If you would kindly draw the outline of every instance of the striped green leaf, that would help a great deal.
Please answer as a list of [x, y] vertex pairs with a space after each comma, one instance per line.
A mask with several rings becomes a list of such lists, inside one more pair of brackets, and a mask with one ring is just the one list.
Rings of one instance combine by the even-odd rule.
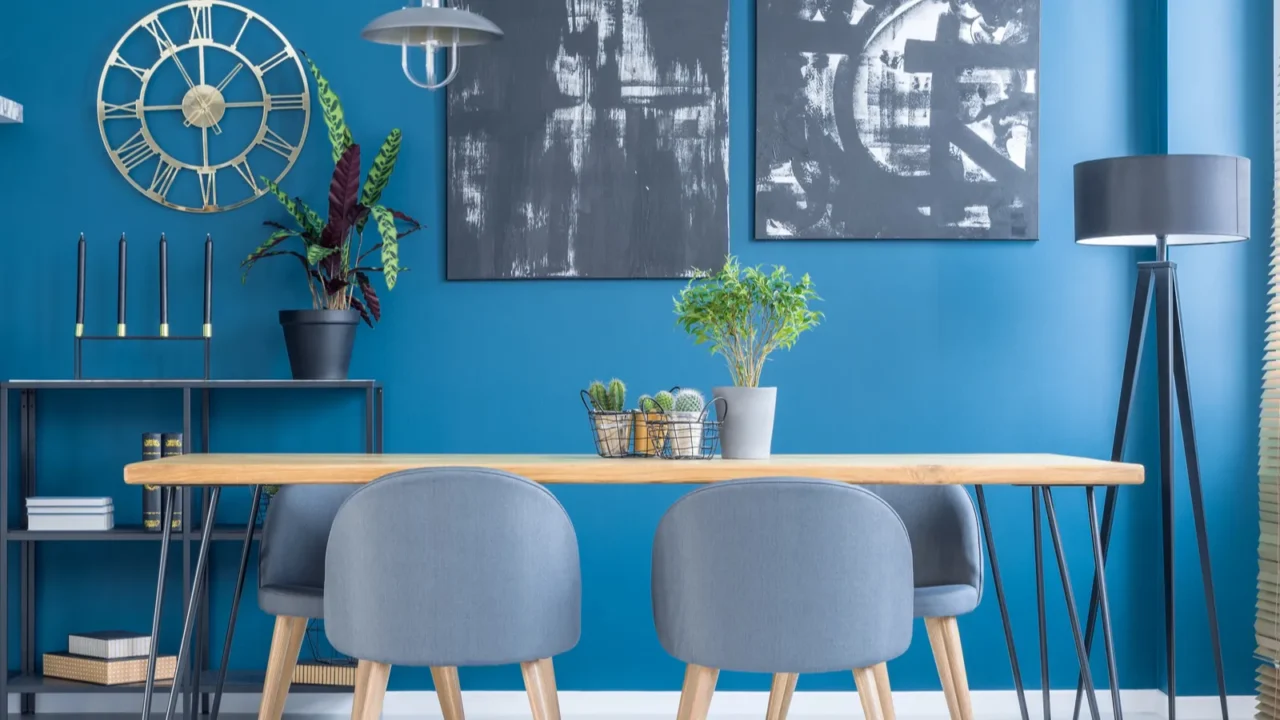
[[307, 259], [308, 263], [314, 266], [335, 252], [337, 248], [331, 248], [309, 243], [307, 247]]
[[282, 229], [272, 233], [270, 237], [259, 246], [240, 264], [243, 269], [242, 284], [246, 281], [248, 272], [254, 264], [276, 246], [288, 238], [298, 236], [298, 232], [292, 230]]
[[369, 209], [377, 224], [382, 243], [381, 254], [383, 273], [389, 291], [394, 288], [399, 270], [398, 247], [398, 233], [393, 212], [382, 206], [374, 206]]
[[311, 72], [316, 81], [318, 99], [321, 105], [331, 144], [333, 161], [335, 165], [348, 148], [353, 144], [352, 135], [346, 123], [343, 108], [337, 94], [312, 60], [307, 56], [307, 62]]
[[[366, 207], [371, 207], [378, 204], [384, 191], [388, 185], [396, 165], [401, 146], [402, 134], [399, 129], [393, 129], [384, 142], [375, 158], [367, 176], [362, 192], [360, 203]], [[364, 230], [362, 221], [359, 230]]]
[[260, 179], [268, 189], [304, 231], [310, 233], [311, 230], [306, 213], [302, 210], [306, 207], [299, 208], [299, 203], [289, 196], [281, 189], [277, 183], [269, 179], [264, 176], [260, 176]]

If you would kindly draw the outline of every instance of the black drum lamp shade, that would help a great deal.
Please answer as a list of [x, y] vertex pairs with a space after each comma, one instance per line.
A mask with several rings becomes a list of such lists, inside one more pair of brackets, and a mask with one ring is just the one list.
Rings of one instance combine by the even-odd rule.
[[1158, 236], [1169, 246], [1247, 241], [1250, 233], [1250, 160], [1233, 156], [1187, 154], [1117, 157], [1078, 163], [1074, 170], [1075, 198], [1075, 238], [1079, 244], [1148, 247], [1156, 247]]

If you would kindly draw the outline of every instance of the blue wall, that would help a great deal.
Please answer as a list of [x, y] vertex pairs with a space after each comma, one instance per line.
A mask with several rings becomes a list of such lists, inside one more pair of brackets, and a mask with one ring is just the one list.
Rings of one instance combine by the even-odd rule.
[[[1222, 247], [1206, 246], [1173, 251], [1170, 258], [1178, 263], [1198, 441], [1202, 462], [1205, 502], [1229, 685], [1238, 693], [1248, 689], [1244, 680], [1256, 663], [1252, 659], [1256, 567], [1245, 560], [1256, 555], [1258, 410], [1268, 285], [1269, 243], [1273, 180], [1272, 141], [1272, 3], [1244, 0], [1202, 6], [1185, 0], [1168, 1], [1168, 101], [1165, 122], [1169, 152], [1237, 154], [1252, 157], [1253, 242]], [[1191, 509], [1179, 451], [1178, 464], [1176, 583], [1179, 692], [1209, 692], [1215, 687]], [[1248, 528], [1237, 528], [1247, 518]]]
[[[1071, 242], [1071, 164], [1088, 158], [1155, 150], [1150, 50], [1162, 28], [1147, 15], [1149, 3], [1088, 0], [1043, 3], [1041, 239], [1038, 243], [764, 243], [751, 241], [753, 4], [734, 0], [731, 28], [731, 248], [748, 263], [781, 263], [812, 274], [824, 298], [825, 324], [772, 363], [764, 379], [781, 387], [776, 438], [777, 452], [1056, 452], [1103, 457], [1109, 450], [1136, 256], [1124, 250], [1075, 247]], [[362, 43], [354, 31], [380, 9], [338, 0], [315, 0], [305, 13], [286, 0], [256, 0], [251, 4], [314, 57], [342, 95], [357, 140], [372, 146], [393, 126], [405, 129], [405, 148], [387, 201], [431, 225], [401, 251], [412, 270], [384, 300], [385, 320], [359, 337], [352, 376], [380, 378], [387, 386], [387, 450], [435, 452], [584, 452], [590, 447], [576, 391], [592, 378], [620, 376], [638, 391], [677, 384], [707, 388], [726, 379], [724, 368], [673, 329], [669, 303], [677, 282], [446, 283], [443, 278], [443, 98], [414, 89], [401, 77], [392, 50]], [[152, 238], [169, 233], [172, 276], [199, 278], [201, 236], [210, 231], [217, 241], [214, 369], [218, 377], [285, 377], [288, 370], [274, 311], [307, 301], [291, 266], [263, 264], [243, 287], [235, 264], [264, 237], [260, 221], [283, 216], [269, 199], [221, 216], [185, 216], [151, 203], [118, 178], [97, 137], [93, 100], [101, 65], [119, 34], [156, 5], [150, 0], [72, 1], [79, 22], [60, 26], [59, 50], [51, 53], [42, 29], [58, 23], [69, 8], [25, 1], [0, 4], [0, 92], [26, 104], [27, 124], [0, 129], [0, 192], [10, 300], [0, 377], [70, 376], [74, 240], [81, 230], [90, 235], [90, 324], [105, 331], [113, 321], [114, 235], [126, 230], [134, 240], [131, 323], [140, 328], [155, 292]], [[1265, 251], [1262, 240], [1199, 264], [1186, 277], [1188, 296], [1200, 296], [1189, 333], [1216, 332], [1230, 355], [1193, 356], [1208, 454], [1215, 460], [1213, 524], [1234, 692], [1247, 692], [1254, 531], [1248, 439], [1253, 436], [1262, 306], [1257, 286], [1225, 306], [1216, 292]], [[556, 663], [563, 689], [676, 689], [682, 670], [655, 642], [648, 599], [648, 548], [659, 517], [683, 489], [556, 488], [580, 533], [584, 574], [584, 630], [581, 645]], [[138, 521], [136, 492], [119, 484], [119, 466], [136, 458], [140, 431], [180, 428], [178, 394], [44, 395], [40, 402], [40, 491], [114, 495], [119, 522]], [[151, 544], [41, 546], [38, 649], [60, 650], [68, 631], [112, 627], [146, 628], [157, 549]], [[213, 450], [360, 450], [360, 415], [355, 397], [233, 393], [216, 397], [211, 409]], [[1110, 574], [1124, 687], [1153, 688], [1159, 681], [1153, 543], [1159, 532], [1154, 484], [1122, 502]], [[1027, 492], [997, 488], [989, 496], [1027, 677], [1035, 684], [1035, 616]], [[1011, 688], [995, 602], [960, 621], [975, 689]], [[159, 357], [127, 349], [94, 351], [86, 365], [107, 375], [188, 374], [198, 358], [173, 349]], [[1078, 595], [1086, 593], [1091, 560], [1082, 498], [1063, 492], [1058, 498]], [[320, 200], [331, 168], [326, 138], [318, 121], [302, 158], [284, 183], [291, 192]], [[231, 662], [245, 669], [264, 665], [271, 622], [249, 604], [244, 610]], [[1052, 685], [1072, 687], [1074, 658], [1062, 600], [1050, 584]], [[922, 631], [910, 653], [890, 665], [896, 689], [937, 688], [937, 677]], [[1256, 125], [1241, 76], [1226, 76], [1227, 117], [1201, 109], [1204, 127]], [[214, 618], [226, 617], [237, 547], [225, 544], [216, 552]], [[175, 281], [171, 304], [176, 333], [198, 326], [199, 295]], [[1215, 62], [1270, 67], [1262, 46], [1233, 46], [1230, 24]], [[470, 689], [519, 688], [516, 669], [463, 670]], [[1250, 151], [1259, 178], [1269, 143], [1253, 130], [1206, 149]], [[852, 687], [842, 674], [802, 678], [801, 689]], [[726, 674], [722, 689], [764, 689], [765, 677]], [[233, 523], [244, 516], [247, 492], [232, 493], [221, 519]], [[428, 687], [427, 673], [400, 669], [392, 687]], [[171, 595], [163, 649], [176, 645], [177, 604]], [[1185, 691], [1210, 692], [1210, 677], [1198, 666]], [[1188, 600], [1184, 638], [1204, 631]], [[1141, 436], [1132, 455], [1155, 458]], [[1248, 86], [1260, 109], [1270, 95]], [[1241, 311], [1220, 324], [1214, 309]], [[1226, 10], [1220, 23], [1242, 20]]]

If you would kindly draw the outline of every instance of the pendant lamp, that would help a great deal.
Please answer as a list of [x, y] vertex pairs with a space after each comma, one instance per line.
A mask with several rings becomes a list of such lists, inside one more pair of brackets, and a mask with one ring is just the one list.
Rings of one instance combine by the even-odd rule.
[[[385, 14], [375, 19], [362, 30], [361, 37], [375, 43], [401, 46], [402, 53], [402, 68], [407, 78], [416, 86], [430, 90], [442, 88], [454, 79], [459, 71], [459, 47], [485, 44], [502, 39], [503, 33], [499, 27], [484, 17], [466, 10], [444, 6], [444, 0], [423, 0], [422, 6], [405, 8]], [[417, 80], [409, 66], [409, 47], [422, 47], [426, 52], [425, 81]], [[449, 50], [449, 71], [443, 80], [439, 79], [436, 50]]]

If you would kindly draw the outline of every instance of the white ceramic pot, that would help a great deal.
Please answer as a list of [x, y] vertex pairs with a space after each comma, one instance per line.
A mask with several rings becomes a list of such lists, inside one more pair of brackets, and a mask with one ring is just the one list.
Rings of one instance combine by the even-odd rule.
[[721, 428], [721, 446], [722, 456], [727, 459], [768, 459], [771, 454], [771, 445], [776, 405], [777, 387], [760, 388], [729, 386], [713, 388], [713, 398], [723, 399], [725, 406], [725, 414]]

